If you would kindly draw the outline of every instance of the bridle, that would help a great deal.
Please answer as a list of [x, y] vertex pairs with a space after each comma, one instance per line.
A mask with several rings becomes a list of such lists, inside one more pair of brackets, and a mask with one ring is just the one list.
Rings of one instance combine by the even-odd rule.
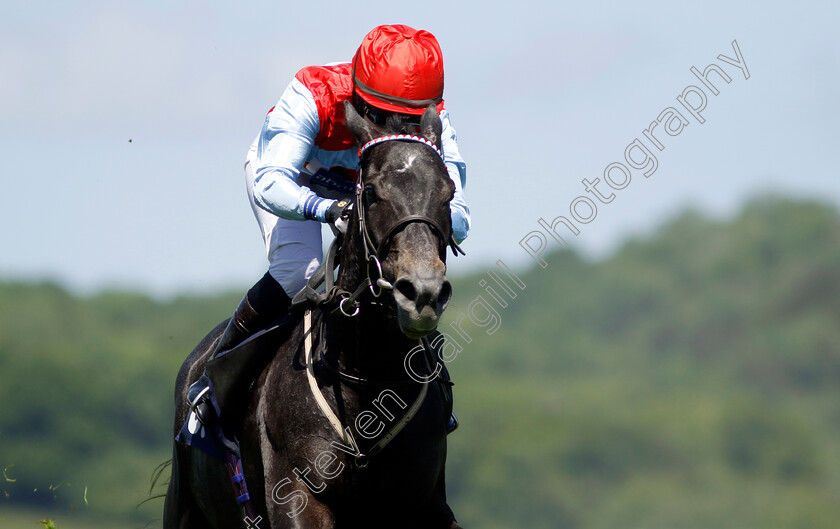
[[[439, 241], [439, 252], [443, 257], [447, 246], [452, 248], [454, 255], [466, 255], [453, 237], [451, 231], [445, 232], [436, 221], [425, 215], [408, 215], [395, 222], [377, 243], [371, 235], [366, 219], [363, 196], [364, 184], [364, 165], [365, 154], [373, 147], [389, 141], [399, 141], [421, 143], [432, 149], [443, 161], [443, 154], [432, 142], [419, 136], [399, 134], [392, 134], [375, 138], [369, 141], [359, 149], [360, 174], [354, 197], [354, 208], [356, 209], [359, 223], [359, 231], [365, 255], [366, 277], [353, 293], [334, 285], [333, 273], [335, 269], [338, 250], [342, 237], [336, 237], [329, 249], [321, 268], [312, 276], [304, 289], [295, 296], [292, 304], [299, 305], [312, 301], [322, 308], [330, 308], [347, 317], [354, 317], [360, 313], [359, 297], [368, 289], [375, 299], [381, 297], [385, 290], [393, 290], [393, 285], [384, 278], [381, 264], [382, 258], [396, 234], [411, 223], [422, 223], [428, 225]], [[326, 284], [324, 293], [318, 293], [314, 290], [322, 283]]]
[[[434, 220], [424, 215], [409, 215], [402, 218], [389, 228], [379, 242], [375, 244], [367, 225], [363, 200], [364, 179], [363, 165], [364, 155], [370, 148], [388, 141], [400, 141], [420, 143], [434, 150], [437, 155], [443, 160], [443, 156], [440, 150], [430, 141], [419, 136], [400, 134], [396, 134], [373, 138], [359, 149], [360, 168], [359, 183], [356, 188], [355, 199], [355, 206], [359, 221], [359, 232], [362, 239], [365, 252], [365, 260], [367, 264], [367, 278], [370, 283], [370, 289], [375, 297], [380, 297], [383, 290], [390, 290], [394, 287], [382, 276], [381, 259], [396, 234], [410, 224], [415, 223], [423, 223], [429, 226], [439, 241], [439, 254], [443, 256], [447, 246], [451, 247], [455, 255], [465, 254], [452, 236], [451, 232], [444, 232]], [[378, 290], [374, 290], [373, 285], [378, 286]], [[376, 274], [376, 279], [372, 276], [372, 272]]]
[[[395, 222], [377, 243], [371, 236], [367, 225], [363, 199], [364, 179], [364, 154], [369, 148], [387, 141], [408, 141], [422, 143], [432, 148], [443, 159], [442, 152], [433, 144], [420, 136], [391, 135], [377, 138], [365, 144], [359, 151], [360, 165], [359, 182], [356, 189], [354, 206], [359, 220], [359, 230], [367, 266], [366, 277], [352, 294], [334, 284], [335, 261], [342, 237], [338, 235], [331, 245], [323, 264], [293, 300], [293, 304], [305, 304], [313, 302], [323, 309], [331, 306], [332, 310], [348, 317], [354, 317], [360, 313], [359, 298], [368, 288], [375, 299], [380, 297], [384, 290], [393, 290], [394, 286], [383, 277], [381, 259], [397, 233], [412, 223], [422, 223], [428, 225], [439, 241], [439, 251], [444, 257], [447, 246], [451, 247], [455, 255], [465, 254], [452, 236], [452, 232], [444, 232], [436, 221], [424, 215], [408, 215]], [[338, 435], [349, 445], [354, 445], [348, 437], [349, 427], [345, 427], [324, 397], [315, 374], [316, 361], [313, 354], [312, 310], [306, 310], [304, 317], [304, 348], [307, 379], [315, 401]], [[364, 468], [373, 457], [384, 449], [387, 444], [408, 424], [419, 410], [425, 400], [429, 384], [423, 383], [414, 402], [401, 418], [364, 454], [356, 447], [353, 461], [356, 468]], [[444, 386], [452, 382], [442, 380], [437, 370], [432, 373], [432, 363], [436, 363], [434, 350], [425, 337], [419, 340], [425, 351], [426, 368], [438, 381], [444, 400], [448, 399]], [[319, 363], [335, 372], [344, 383], [369, 384], [367, 379], [349, 374], [329, 365], [321, 350]], [[325, 292], [320, 294], [315, 291], [322, 281], [325, 285]]]

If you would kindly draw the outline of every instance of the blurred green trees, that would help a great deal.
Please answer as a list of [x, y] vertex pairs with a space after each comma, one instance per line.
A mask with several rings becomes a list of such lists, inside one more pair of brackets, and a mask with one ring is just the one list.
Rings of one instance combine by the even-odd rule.
[[[568, 249], [549, 256], [549, 267], [519, 273], [527, 288], [505, 308], [495, 305], [503, 321], [495, 335], [464, 322], [473, 339], [449, 366], [455, 382], [456, 409], [463, 425], [449, 440], [448, 491], [455, 513], [466, 526], [490, 528], [763, 527], [837, 527], [840, 523], [840, 214], [831, 206], [764, 196], [748, 204], [736, 218], [720, 222], [689, 210], [647, 238], [629, 241], [609, 258], [590, 263]], [[172, 388], [179, 363], [204, 334], [232, 311], [241, 293], [205, 298], [180, 298], [164, 302], [129, 293], [109, 293], [81, 299], [52, 284], [0, 283], [0, 465], [14, 481], [0, 482], [0, 509], [24, 504], [61, 512], [63, 508], [144, 522], [160, 516], [162, 501], [134, 510], [147, 495], [152, 470], [170, 455]], [[481, 293], [480, 275], [454, 280], [455, 298], [447, 314], [451, 320]]]

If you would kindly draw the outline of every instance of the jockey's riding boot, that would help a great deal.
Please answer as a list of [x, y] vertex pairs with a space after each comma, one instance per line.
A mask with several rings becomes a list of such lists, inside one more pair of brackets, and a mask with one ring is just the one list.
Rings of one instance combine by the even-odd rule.
[[450, 415], [446, 430], [446, 433], [449, 434], [453, 432], [458, 428], [460, 423], [457, 417], [453, 411]]
[[441, 383], [441, 387], [444, 399], [450, 410], [450, 414], [446, 426], [446, 433], [447, 435], [455, 431], [459, 426], [460, 422], [452, 409], [453, 401], [453, 395], [452, 386], [454, 385], [451, 381], [449, 372], [445, 365], [442, 362], [440, 375]]
[[212, 382], [215, 399], [219, 409], [219, 416], [223, 418], [231, 414], [243, 386], [249, 384], [260, 364], [259, 348], [245, 348], [219, 356], [221, 354], [232, 349], [257, 332], [265, 328], [271, 323], [286, 314], [292, 301], [280, 285], [267, 272], [247, 293], [238, 306], [207, 363], [205, 371], [201, 378], [188, 389], [188, 400], [199, 421], [206, 425], [216, 413], [207, 393], [208, 379]]

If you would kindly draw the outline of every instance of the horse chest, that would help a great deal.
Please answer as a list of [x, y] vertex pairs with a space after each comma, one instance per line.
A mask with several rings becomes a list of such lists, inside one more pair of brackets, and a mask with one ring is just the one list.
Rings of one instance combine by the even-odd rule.
[[[283, 425], [283, 442], [276, 442], [283, 469], [278, 475], [285, 479], [287, 492], [296, 487], [319, 497], [336, 498], [355, 506], [381, 504], [409, 506], [428, 497], [435, 488], [445, 462], [446, 450], [442, 402], [435, 393], [429, 392], [415, 415], [381, 451], [376, 452], [376, 446], [404, 416], [405, 411], [412, 403], [418, 391], [381, 389], [376, 392], [360, 395], [347, 391], [338, 395], [328, 391], [324, 392], [342, 424], [345, 434], [341, 437], [319, 410], [311, 395], [302, 395], [295, 414]], [[372, 454], [369, 459], [356, 457], [360, 454]]]

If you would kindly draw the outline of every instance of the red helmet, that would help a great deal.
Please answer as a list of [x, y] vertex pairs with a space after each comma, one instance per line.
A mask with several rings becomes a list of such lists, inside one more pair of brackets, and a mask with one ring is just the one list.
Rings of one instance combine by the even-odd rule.
[[443, 107], [444, 72], [442, 52], [436, 39], [429, 31], [415, 29], [404, 25], [383, 25], [375, 28], [366, 35], [353, 60], [353, 76], [355, 91], [368, 104], [387, 111], [416, 115], [421, 115], [430, 104], [435, 103], [439, 112]]

